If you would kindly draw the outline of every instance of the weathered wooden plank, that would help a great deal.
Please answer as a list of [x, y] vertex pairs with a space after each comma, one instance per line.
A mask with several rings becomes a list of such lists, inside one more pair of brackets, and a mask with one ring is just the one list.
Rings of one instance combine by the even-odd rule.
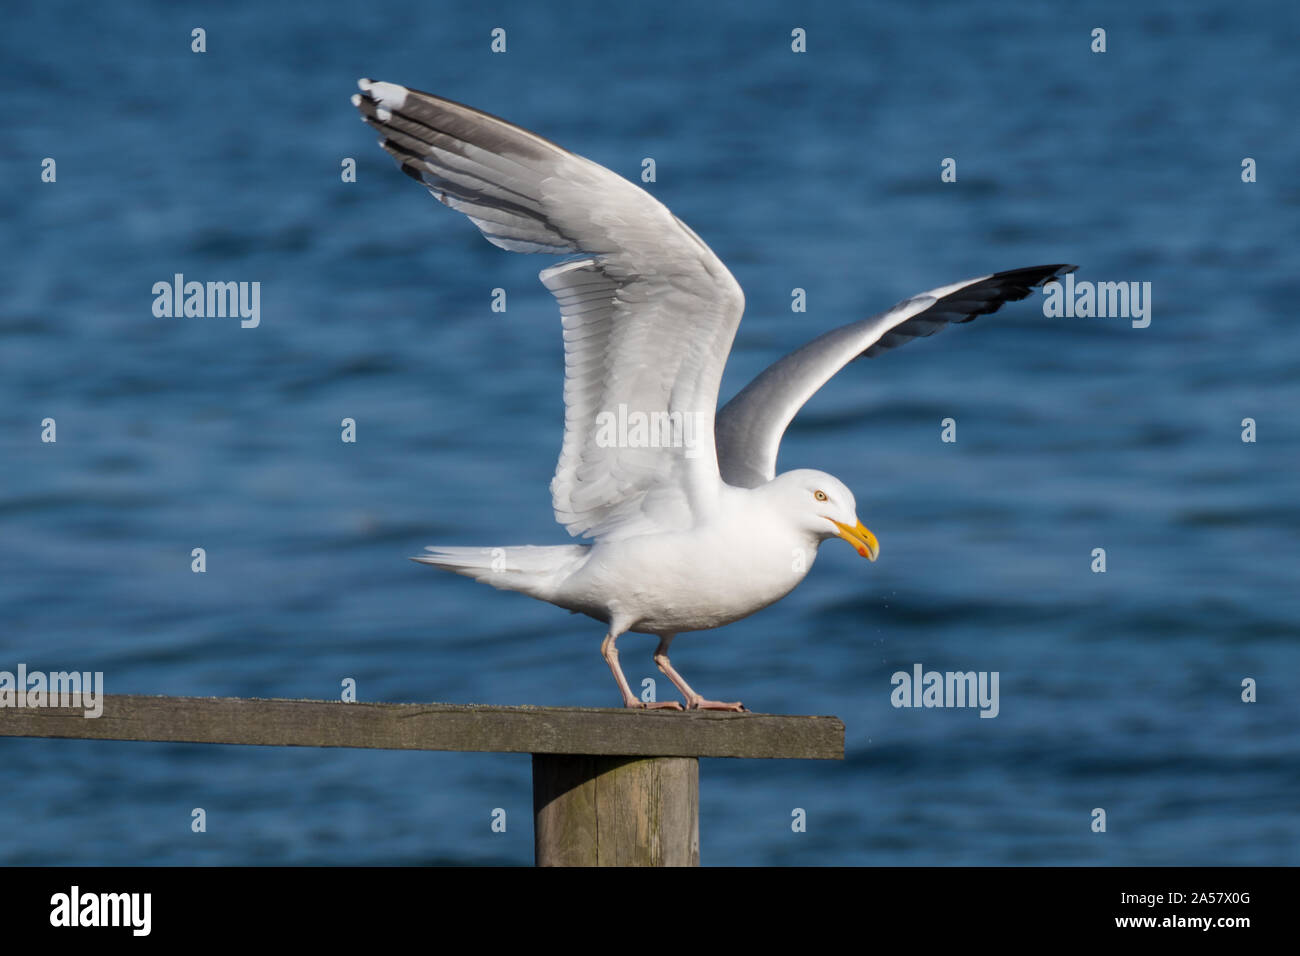
[[618, 709], [478, 706], [474, 705], [363, 703], [305, 700], [106, 695], [101, 717], [86, 719], [81, 709], [1, 707], [0, 736], [43, 737], [261, 745], [594, 755], [817, 759], [843, 759], [844, 726], [839, 718], [715, 712], [638, 711]]
[[533, 756], [535, 859], [538, 866], [699, 866], [699, 759], [688, 757], [645, 758], [538, 754]]

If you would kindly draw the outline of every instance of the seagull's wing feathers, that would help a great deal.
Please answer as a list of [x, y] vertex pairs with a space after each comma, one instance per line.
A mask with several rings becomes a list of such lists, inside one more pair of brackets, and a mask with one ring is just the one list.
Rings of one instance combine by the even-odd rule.
[[1076, 266], [1059, 264], [1011, 270], [938, 288], [908, 299], [881, 314], [828, 332], [768, 367], [719, 411], [716, 424], [717, 455], [723, 479], [731, 485], [754, 487], [774, 478], [781, 437], [800, 408], [843, 367], [856, 358], [873, 356], [918, 337], [930, 335], [951, 323], [965, 322], [997, 310], [1003, 303], [1025, 298], [1033, 288], [1074, 270]]
[[743, 311], [743, 292], [726, 268], [701, 240], [657, 200], [631, 182], [524, 129], [460, 104], [394, 84], [360, 81], [361, 94], [352, 98], [366, 122], [385, 135], [381, 143], [407, 174], [423, 182], [440, 201], [467, 215], [492, 243], [512, 251], [586, 255], [542, 271], [541, 280], [558, 300], [563, 317], [566, 363], [564, 440], [551, 491], [557, 520], [573, 534], [614, 536], [692, 526], [716, 497], [720, 485], [712, 426], [722, 370]]

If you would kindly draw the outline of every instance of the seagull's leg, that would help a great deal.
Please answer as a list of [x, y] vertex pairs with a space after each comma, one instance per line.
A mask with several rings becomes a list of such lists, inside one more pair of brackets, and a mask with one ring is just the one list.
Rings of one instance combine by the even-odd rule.
[[620, 633], [612, 627], [602, 643], [601, 652], [622, 692], [625, 707], [636, 709], [682, 709], [681, 705], [675, 701], [649, 703], [640, 700], [632, 692], [619, 664], [618, 653], [615, 642]]
[[721, 710], [730, 711], [745, 711], [741, 702], [724, 702], [707, 700], [693, 690], [673, 667], [668, 656], [668, 649], [675, 635], [663, 635], [654, 656], [654, 660], [664, 674], [668, 676], [687, 701], [687, 709]]

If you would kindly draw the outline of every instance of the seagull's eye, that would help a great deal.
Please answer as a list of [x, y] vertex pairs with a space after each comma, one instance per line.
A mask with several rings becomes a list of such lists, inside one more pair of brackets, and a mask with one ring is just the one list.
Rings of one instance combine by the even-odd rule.
[[817, 501], [823, 502], [828, 500], [828, 496], [821, 490], [817, 490], [814, 492], [814, 496]]

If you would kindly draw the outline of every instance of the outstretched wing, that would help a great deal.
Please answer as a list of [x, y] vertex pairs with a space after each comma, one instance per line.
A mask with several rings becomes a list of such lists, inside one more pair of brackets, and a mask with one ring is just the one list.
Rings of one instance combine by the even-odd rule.
[[718, 412], [716, 427], [717, 451], [722, 478], [733, 486], [754, 487], [774, 478], [781, 437], [800, 408], [833, 376], [853, 359], [873, 356], [919, 337], [933, 334], [951, 323], [965, 322], [997, 310], [1003, 303], [1025, 298], [1033, 288], [1074, 270], [1076, 266], [1059, 264], [1011, 270], [938, 288], [908, 299], [884, 313], [830, 331], [769, 366]]
[[647, 530], [690, 527], [720, 491], [713, 423], [722, 371], [743, 310], [743, 295], [737, 282], [710, 249], [660, 202], [627, 180], [532, 133], [469, 107], [393, 84], [363, 80], [353, 101], [367, 123], [384, 134], [381, 143], [407, 174], [425, 184], [439, 201], [467, 215], [491, 242], [510, 251], [586, 255], [545, 270], [540, 278], [558, 301], [563, 318], [566, 365], [564, 394], [566, 417], [562, 449], [551, 488], [556, 519], [575, 535], [625, 535]]

